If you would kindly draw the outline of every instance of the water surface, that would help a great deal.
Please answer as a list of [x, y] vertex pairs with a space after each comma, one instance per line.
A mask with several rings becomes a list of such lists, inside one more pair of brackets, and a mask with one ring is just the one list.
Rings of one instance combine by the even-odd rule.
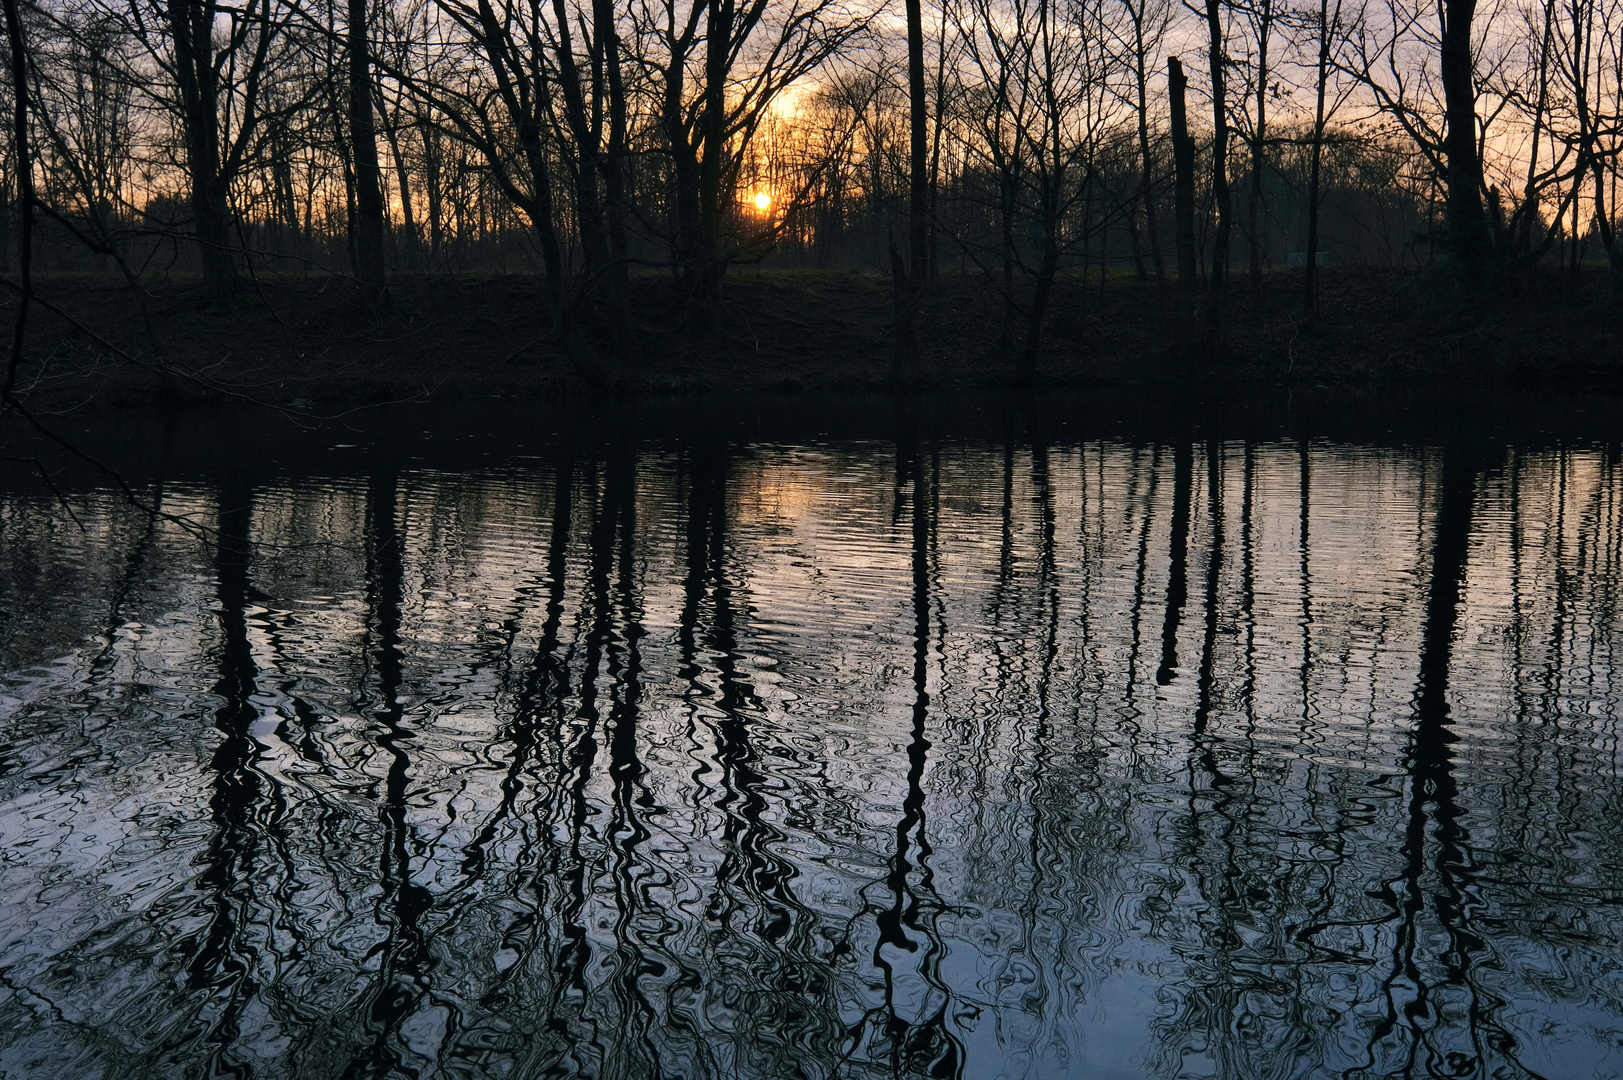
[[227, 449], [232, 420], [184, 417], [108, 433], [151, 517], [88, 473], [66, 505], [19, 477], [0, 494], [0, 1067], [4, 1077], [192, 1076], [289, 1077], [1606, 1077], [1623, 1075], [1623, 795], [1618, 786], [1623, 495], [1618, 446], [1603, 434], [1526, 423], [1305, 419], [1291, 407], [1111, 423], [1061, 405], [1013, 401], [924, 407], [798, 405], [687, 416], [679, 404], [626, 415], [396, 412], [310, 433], [263, 423], [248, 448]]

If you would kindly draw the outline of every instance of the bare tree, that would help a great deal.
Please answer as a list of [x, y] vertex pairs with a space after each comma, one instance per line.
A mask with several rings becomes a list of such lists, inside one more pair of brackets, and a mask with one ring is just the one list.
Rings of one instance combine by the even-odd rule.
[[385, 282], [384, 245], [385, 222], [381, 169], [377, 147], [369, 0], [347, 0], [347, 56], [349, 139], [354, 171], [356, 199], [352, 228], [356, 278], [370, 294], [375, 295], [383, 289]]
[[[180, 136], [190, 211], [206, 297], [226, 297], [237, 289], [231, 206], [232, 186], [254, 159], [262, 132], [303, 105], [304, 92], [271, 93], [298, 77], [300, 41], [288, 31], [295, 12], [281, 0], [247, 0], [238, 7], [213, 0], [125, 0], [92, 0], [100, 12], [121, 19], [141, 51], [124, 75], [144, 93], [146, 101], [171, 118]], [[270, 98], [280, 102], [273, 110], [265, 106]]]
[[1312, 133], [1305, 253], [1304, 316], [1311, 321], [1317, 313], [1318, 285], [1318, 247], [1323, 147], [1327, 117], [1327, 91], [1331, 68], [1331, 58], [1334, 35], [1340, 31], [1342, 0], [1336, 0], [1332, 10], [1329, 0], [1320, 0], [1317, 13], [1316, 34], [1315, 106]]
[[771, 108], [787, 88], [854, 43], [866, 31], [873, 15], [854, 13], [835, 0], [642, 0], [633, 13], [643, 51], [637, 62], [649, 74], [658, 105], [664, 152], [670, 159], [673, 182], [673, 245], [688, 293], [703, 318], [712, 313], [726, 269], [736, 252], [734, 189], [740, 166]]
[[[1106, 45], [1105, 7], [1089, 0], [1061, 4], [1055, 0], [1014, 0], [1002, 11], [996, 0], [971, 0], [954, 14], [976, 82], [976, 93], [966, 98], [966, 105], [984, 110], [976, 126], [983, 141], [981, 150], [998, 175], [998, 210], [1005, 313], [1004, 339], [1018, 380], [1033, 378], [1041, 348], [1043, 322], [1061, 266], [1102, 228], [1103, 219], [1090, 213], [1089, 200], [1095, 192], [1095, 166], [1110, 125], [1113, 104], [1126, 92]], [[1015, 268], [1033, 280], [1029, 300], [1015, 285]], [[1016, 242], [1017, 217], [1030, 237], [1024, 246]], [[1016, 314], [1021, 317], [1019, 348], [1014, 344]]]
[[424, 110], [445, 120], [455, 137], [478, 153], [498, 186], [530, 223], [541, 258], [543, 297], [553, 330], [577, 371], [592, 385], [603, 385], [608, 374], [580, 324], [572, 293], [571, 277], [557, 204], [557, 156], [549, 141], [553, 118], [554, 30], [542, 5], [518, 0], [438, 0], [447, 23], [439, 26], [424, 18], [436, 44], [458, 58], [455, 67], [439, 68], [430, 79], [424, 71], [394, 70], [389, 73], [404, 83]]
[[906, 0], [909, 143], [908, 256], [905, 265], [892, 240], [890, 254], [893, 279], [895, 320], [892, 381], [899, 384], [918, 378], [919, 362], [916, 334], [917, 309], [928, 266], [930, 191], [927, 157], [928, 104], [924, 65], [924, 35], [920, 0]]
[[1264, 186], [1268, 170], [1268, 108], [1270, 96], [1275, 88], [1275, 75], [1269, 65], [1270, 48], [1280, 14], [1273, 0], [1253, 0], [1240, 9], [1245, 24], [1249, 31], [1247, 42], [1253, 51], [1248, 67], [1250, 83], [1248, 96], [1253, 108], [1249, 121], [1246, 139], [1250, 147], [1250, 174], [1247, 186], [1246, 224], [1249, 278], [1253, 290], [1261, 290], [1264, 258], [1263, 229]]
[[1451, 258], [1467, 283], [1480, 280], [1493, 247], [1484, 201], [1485, 187], [1482, 152], [1494, 116], [1478, 116], [1476, 86], [1493, 73], [1477, 67], [1477, 0], [1445, 0], [1434, 7], [1405, 0], [1388, 0], [1380, 9], [1366, 10], [1352, 39], [1349, 58], [1341, 65], [1367, 88], [1375, 105], [1390, 117], [1412, 138], [1443, 184], [1445, 203], [1444, 239]]
[[1205, 0], [1204, 10], [1212, 110], [1211, 183], [1212, 198], [1216, 213], [1216, 224], [1204, 317], [1207, 348], [1216, 348], [1221, 341], [1230, 239], [1233, 222], [1232, 202], [1228, 177], [1228, 146], [1229, 132], [1226, 84], [1226, 35], [1222, 14], [1223, 0]]
[[42, 144], [35, 150], [45, 188], [39, 207], [93, 251], [115, 262], [129, 279], [132, 273], [120, 254], [120, 245], [132, 231], [134, 211], [129, 198], [132, 162], [138, 135], [133, 88], [123, 74], [130, 60], [131, 42], [120, 21], [99, 12], [64, 9], [48, 20], [40, 20], [29, 56], [32, 82], [30, 105], [41, 122]]
[[[628, 292], [625, 169], [627, 150], [628, 105], [622, 69], [622, 50], [613, 0], [592, 0], [590, 11], [571, 11], [565, 0], [553, 0], [553, 20], [547, 30], [561, 94], [563, 118], [559, 135], [560, 158], [571, 176], [579, 236], [588, 277], [594, 281], [607, 309], [607, 323], [617, 354], [629, 352], [631, 323]], [[586, 38], [577, 49], [570, 28], [573, 20]]]
[[1198, 293], [1199, 288], [1194, 225], [1195, 169], [1195, 147], [1188, 128], [1186, 99], [1188, 82], [1178, 57], [1168, 57], [1168, 90], [1170, 106], [1171, 137], [1174, 160], [1174, 213], [1180, 292], [1186, 299], [1185, 318], [1193, 314], [1189, 303]]
[[13, 322], [13, 335], [4, 381], [0, 385], [0, 417], [19, 409], [17, 393], [24, 355], [29, 314], [33, 298], [32, 257], [34, 198], [33, 160], [30, 148], [30, 121], [28, 55], [18, 0], [0, 0], [0, 9], [5, 16], [13, 107], [12, 140], [18, 187], [20, 296], [18, 313]]
[[[1127, 33], [1122, 33], [1114, 20], [1105, 20], [1104, 25], [1117, 45], [1121, 61], [1130, 67], [1133, 79], [1129, 104], [1133, 112], [1139, 156], [1139, 185], [1138, 196], [1157, 283], [1164, 283], [1165, 275], [1156, 211], [1155, 193], [1159, 183], [1159, 167], [1153, 150], [1149, 77], [1159, 66], [1159, 50], [1172, 23], [1173, 7], [1165, 0], [1118, 0], [1128, 21]], [[1137, 213], [1129, 213], [1126, 217], [1138, 278], [1148, 277], [1142, 258]]]
[[1441, 147], [1446, 163], [1449, 244], [1465, 273], [1473, 278], [1480, 274], [1490, 249], [1488, 225], [1482, 202], [1483, 180], [1481, 155], [1478, 142], [1476, 103], [1476, 78], [1472, 48], [1472, 23], [1476, 9], [1476, 0], [1443, 0], [1439, 68], [1445, 103], [1446, 122]]

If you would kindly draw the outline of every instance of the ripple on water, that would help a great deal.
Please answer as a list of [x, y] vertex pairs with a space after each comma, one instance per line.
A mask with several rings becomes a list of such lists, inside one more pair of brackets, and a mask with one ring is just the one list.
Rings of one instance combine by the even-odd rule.
[[47, 498], [0, 497], [0, 891], [0, 1073], [32, 1077], [257, 1072], [272, 1075], [880, 1076], [1387, 1075], [1424, 1061], [1482, 1076], [1623, 1073], [1617, 689], [1612, 682], [1623, 505], [1612, 453], [1577, 448], [1484, 458], [1323, 442], [1057, 445], [723, 444], [692, 439], [672, 445], [578, 444], [479, 474], [381, 466], [309, 479], [270, 474], [167, 487], [164, 508], [220, 527], [219, 549], [95, 493], [76, 532]]

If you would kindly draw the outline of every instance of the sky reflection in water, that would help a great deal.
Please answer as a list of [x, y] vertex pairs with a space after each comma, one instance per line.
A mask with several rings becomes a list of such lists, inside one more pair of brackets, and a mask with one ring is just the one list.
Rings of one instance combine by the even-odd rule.
[[902, 413], [889, 440], [749, 441], [701, 431], [667, 439], [557, 438], [526, 458], [476, 469], [377, 454], [303, 471], [241, 468], [156, 482], [163, 509], [219, 527], [218, 550], [93, 493], [78, 528], [40, 491], [0, 497], [0, 1074], [31, 1076], [1165, 1077], [1612, 1076], [1623, 1074], [1623, 864], [1614, 665], [1623, 541], [1616, 448], [1465, 443], [1403, 449], [1325, 440], [1063, 440], [1026, 414], [999, 441], [923, 435]]

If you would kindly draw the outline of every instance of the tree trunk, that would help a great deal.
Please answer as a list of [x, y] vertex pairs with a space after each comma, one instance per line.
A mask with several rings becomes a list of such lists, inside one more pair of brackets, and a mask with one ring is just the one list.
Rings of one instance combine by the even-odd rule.
[[1541, 214], [1537, 212], [1538, 200], [1539, 146], [1548, 104], [1550, 83], [1548, 74], [1553, 32], [1554, 2], [1546, 2], [1544, 6], [1544, 17], [1537, 71], [1538, 94], [1535, 105], [1528, 155], [1527, 174], [1519, 217], [1519, 236], [1512, 238], [1513, 249], [1519, 257], [1528, 258], [1531, 262], [1533, 231], [1542, 225]]
[[1443, 33], [1440, 48], [1440, 77], [1445, 95], [1446, 131], [1442, 146], [1445, 157], [1447, 193], [1446, 214], [1448, 249], [1467, 284], [1479, 283], [1489, 252], [1486, 217], [1482, 202], [1482, 166], [1478, 147], [1471, 34], [1476, 0], [1445, 0]]
[[1221, 343], [1223, 312], [1233, 213], [1227, 171], [1228, 124], [1226, 107], [1224, 38], [1221, 17], [1221, 0], [1206, 0], [1205, 8], [1208, 34], [1208, 54], [1213, 113], [1212, 192], [1217, 218], [1205, 311], [1206, 348], [1215, 350]]
[[674, 228], [673, 260], [678, 264], [684, 290], [691, 293], [697, 289], [697, 277], [705, 256], [701, 235], [703, 215], [700, 204], [700, 163], [698, 146], [688, 142], [683, 127], [680, 74], [675, 74], [668, 83], [667, 122], [672, 159], [673, 208]]
[[1188, 131], [1186, 102], [1187, 80], [1179, 60], [1174, 57], [1168, 59], [1171, 134], [1175, 169], [1174, 194], [1175, 231], [1180, 291], [1192, 295], [1198, 288], [1198, 270], [1196, 252], [1194, 222], [1194, 145]]
[[199, 247], [199, 262], [204, 294], [208, 299], [224, 299], [236, 294], [239, 284], [229, 234], [230, 218], [226, 183], [217, 176], [209, 176], [206, 168], [191, 170], [191, 204], [194, 216], [194, 233]]
[[926, 84], [924, 62], [921, 0], [905, 0], [907, 27], [910, 137], [909, 154], [909, 236], [907, 264], [904, 273], [897, 252], [892, 252], [893, 286], [895, 290], [895, 351], [893, 355], [892, 381], [899, 384], [917, 381], [919, 369], [916, 335], [917, 312], [929, 259], [929, 193]]
[[421, 270], [420, 247], [421, 240], [414, 211], [409, 166], [402, 153], [398, 128], [400, 112], [397, 106], [392, 118], [385, 116], [385, 133], [396, 174], [396, 181], [400, 196], [403, 230], [405, 237], [403, 260], [407, 269], [414, 271]]
[[175, 52], [175, 67], [181, 102], [186, 151], [186, 163], [203, 291], [206, 298], [221, 299], [236, 293], [238, 283], [229, 238], [228, 182], [222, 177], [218, 107], [219, 87], [213, 40], [214, 11], [212, 5], [195, 3], [190, 0], [171, 0], [168, 11]]
[[[1143, 257], [1142, 243], [1136, 208], [1128, 206], [1124, 215], [1124, 223], [1128, 236], [1130, 251], [1134, 266], [1135, 278], [1140, 281], [1147, 281], [1150, 276]], [[1102, 244], [1108, 251], [1108, 233], [1102, 239]], [[1104, 273], [1101, 267], [1101, 291], [1103, 288]]]
[[1003, 319], [999, 342], [1000, 348], [1006, 352], [1013, 349], [1015, 323], [1017, 312], [1014, 292], [1015, 270], [1014, 211], [1016, 184], [1012, 163], [1006, 160], [1000, 163], [999, 175], [1000, 189], [1001, 261], [1003, 302]]
[[348, 0], [348, 76], [351, 155], [355, 174], [356, 205], [353, 221], [353, 244], [356, 276], [370, 299], [375, 299], [385, 286], [384, 240], [385, 218], [381, 184], [381, 170], [377, 148], [369, 33], [370, 25], [368, 0]]
[[1187, 80], [1180, 62], [1176, 57], [1168, 57], [1168, 68], [1171, 134], [1174, 162], [1174, 217], [1178, 267], [1179, 312], [1177, 321], [1178, 349], [1187, 357], [1193, 345], [1195, 310], [1199, 288], [1194, 223], [1194, 145], [1188, 131], [1186, 102]]
[[943, 8], [940, 23], [936, 77], [935, 115], [936, 121], [932, 130], [928, 182], [929, 203], [927, 231], [928, 235], [927, 276], [932, 283], [939, 277], [939, 240], [940, 226], [938, 215], [940, 184], [939, 169], [944, 126], [940, 120], [946, 113], [946, 82], [945, 78], [947, 19], [945, 8]]
[[[1045, 230], [1043, 258], [1040, 263], [1030, 308], [1028, 312], [1025, 340], [1017, 371], [1020, 383], [1029, 383], [1034, 379], [1041, 346], [1042, 326], [1057, 271], [1058, 247], [1051, 231]], [[1105, 270], [1101, 264], [1101, 277]]]
[[1619, 299], [1623, 299], [1623, 246], [1619, 242], [1611, 219], [1608, 215], [1604, 188], [1605, 172], [1603, 163], [1597, 159], [1592, 162], [1595, 189], [1594, 198], [1596, 230], [1604, 248], [1610, 271], [1612, 298], [1615, 305]]
[[909, 280], [906, 262], [891, 236], [889, 244], [889, 257], [891, 266], [893, 290], [893, 350], [890, 380], [894, 387], [903, 387], [915, 380], [917, 372], [917, 353], [915, 312], [913, 298], [913, 283]]
[[[616, 271], [608, 215], [603, 196], [603, 180], [607, 165], [601, 146], [601, 112], [590, 115], [569, 31], [569, 14], [563, 0], [554, 0], [558, 38], [555, 67], [575, 153], [574, 176], [577, 233], [585, 256], [585, 270], [605, 308], [609, 333], [615, 354], [623, 360], [629, 353], [630, 312]], [[597, 0], [594, 5], [593, 53], [600, 57], [604, 50], [613, 50], [612, 60], [617, 73], [618, 43], [614, 34], [612, 5]], [[600, 104], [608, 95], [602, 92], [600, 63], [593, 63], [593, 101]]]
[[[1063, 113], [1055, 90], [1056, 70], [1052, 49], [1049, 0], [1039, 0], [1038, 11], [1041, 57], [1038, 69], [1044, 107], [1043, 117], [1046, 166], [1041, 155], [1037, 155], [1033, 163], [1037, 171], [1039, 218], [1034, 227], [1041, 230], [1035, 238], [1040, 245], [1037, 279], [1027, 320], [1025, 345], [1017, 368], [1019, 381], [1026, 384], [1034, 379], [1040, 350], [1043, 322], [1057, 270], [1059, 255], [1059, 227], [1062, 214], [1066, 167], [1062, 144]], [[1079, 276], [1082, 286], [1078, 293], [1084, 295], [1088, 273], [1085, 242]], [[1084, 200], [1082, 218], [1079, 224], [1083, 237], [1087, 237], [1088, 205]], [[1102, 256], [1100, 262], [1101, 289], [1105, 278], [1105, 264]]]
[[[1317, 310], [1317, 262], [1322, 146], [1325, 123], [1325, 100], [1329, 61], [1331, 22], [1328, 16], [1328, 0], [1319, 0], [1319, 48], [1316, 78], [1316, 104], [1309, 180], [1304, 298], [1304, 317], [1309, 320], [1315, 318]], [[1338, 21], [1340, 8], [1338, 1], [1337, 10]]]
[[608, 116], [608, 144], [601, 163], [605, 192], [605, 219], [610, 263], [603, 272], [599, 290], [615, 327], [613, 332], [614, 345], [622, 360], [630, 358], [636, 347], [635, 325], [631, 315], [628, 228], [627, 138], [628, 110], [621, 65], [620, 44], [612, 0], [594, 0], [594, 19], [597, 25], [597, 45], [602, 52], [607, 88]]
[[1137, 121], [1141, 171], [1140, 195], [1157, 284], [1165, 284], [1165, 274], [1154, 202], [1154, 166], [1149, 133], [1148, 73], [1146, 64], [1147, 48], [1143, 31], [1143, 6], [1134, 20], [1135, 46], [1135, 72], [1137, 95]]
[[927, 128], [927, 103], [923, 45], [922, 13], [920, 0], [906, 0], [908, 28], [908, 51], [910, 118], [909, 257], [909, 276], [916, 285], [922, 283], [927, 269], [929, 228], [929, 198]]
[[430, 268], [438, 261], [443, 247], [444, 195], [442, 177], [443, 163], [438, 130], [430, 123], [421, 128], [424, 148], [424, 170], [425, 188], [428, 205], [429, 258]]
[[736, 9], [735, 0], [710, 0], [706, 38], [704, 104], [700, 124], [703, 153], [698, 162], [698, 212], [695, 263], [690, 269], [691, 290], [702, 316], [709, 319], [720, 299], [720, 288], [727, 264], [722, 247], [723, 188], [726, 156], [727, 80], [731, 70]]
[[603, 165], [610, 255], [616, 261], [605, 277], [629, 303], [628, 220], [630, 214], [627, 173], [628, 106], [623, 79], [619, 39], [613, 0], [594, 0], [594, 18], [596, 22], [599, 46], [603, 50], [609, 111], [609, 131], [607, 151]]
[[[690, 130], [685, 113], [689, 99], [686, 76], [691, 49], [690, 39], [686, 35], [670, 44], [671, 51], [663, 71], [664, 95], [661, 104], [661, 122], [671, 158], [671, 217], [672, 225], [671, 256], [674, 274], [681, 290], [691, 299], [703, 292], [700, 281], [708, 257], [704, 243], [704, 211], [700, 194], [705, 186], [702, 163], [709, 120], [702, 117], [698, 130]], [[700, 305], [700, 318], [708, 318], [708, 308]]]
[[1255, 125], [1253, 135], [1251, 161], [1251, 179], [1248, 203], [1249, 277], [1253, 289], [1260, 293], [1262, 282], [1263, 247], [1261, 235], [1261, 209], [1266, 161], [1266, 117], [1268, 61], [1268, 49], [1273, 13], [1271, 0], [1262, 0], [1258, 17], [1258, 53]]
[[13, 202], [12, 178], [0, 175], [0, 273], [10, 273], [12, 269], [13, 232], [16, 228], [16, 220], [20, 202]]
[[13, 321], [13, 338], [4, 379], [0, 386], [0, 408], [8, 412], [16, 403], [16, 388], [23, 361], [28, 318], [33, 297], [32, 261], [32, 234], [34, 199], [32, 160], [29, 143], [29, 117], [28, 54], [17, 0], [0, 0], [4, 10], [13, 95], [13, 156], [17, 174], [19, 221], [19, 267], [20, 287], [19, 310]]

